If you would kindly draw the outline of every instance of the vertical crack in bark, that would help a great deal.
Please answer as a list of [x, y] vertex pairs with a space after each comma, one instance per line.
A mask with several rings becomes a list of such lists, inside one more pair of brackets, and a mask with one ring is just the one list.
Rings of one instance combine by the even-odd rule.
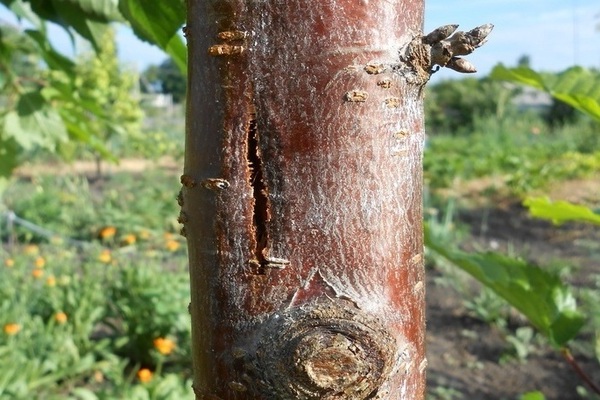
[[268, 236], [268, 222], [270, 219], [270, 212], [268, 194], [268, 189], [265, 183], [263, 172], [263, 163], [259, 146], [259, 137], [255, 115], [252, 114], [247, 130], [247, 157], [249, 182], [253, 191], [253, 224], [252, 229], [254, 236], [255, 243], [254, 254], [254, 259], [249, 262], [256, 267], [259, 274], [264, 274], [268, 263], [267, 258], [269, 237]]

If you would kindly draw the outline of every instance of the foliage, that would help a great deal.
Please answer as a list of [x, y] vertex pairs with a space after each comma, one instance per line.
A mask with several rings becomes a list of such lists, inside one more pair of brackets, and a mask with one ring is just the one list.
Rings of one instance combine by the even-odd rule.
[[[145, 173], [144, 179], [126, 174], [118, 174], [102, 183], [102, 196], [98, 198], [98, 187], [92, 189], [85, 178], [63, 176], [42, 176], [31, 182], [25, 182], [9, 187], [4, 193], [3, 202], [7, 208], [13, 211], [19, 216], [35, 224], [43, 226], [61, 237], [88, 241], [98, 237], [104, 227], [110, 226], [115, 228], [114, 236], [105, 239], [105, 243], [118, 245], [125, 233], [144, 234], [163, 231], [174, 232], [178, 227], [175, 217], [178, 213], [175, 198], [179, 187], [176, 180], [160, 171]], [[13, 233], [20, 241], [47, 242], [49, 239], [22, 228], [16, 227]], [[2, 233], [7, 234], [5, 228]]]
[[[133, 138], [142, 136], [141, 127], [141, 121], [143, 114], [139, 104], [139, 98], [133, 94], [137, 84], [137, 75], [131, 71], [125, 70], [119, 63], [116, 50], [114, 30], [108, 29], [96, 52], [81, 55], [76, 65], [74, 83], [76, 90], [101, 109], [102, 115], [110, 116], [110, 120], [92, 115], [88, 115], [88, 127], [96, 138], [102, 141], [112, 155], [116, 156], [123, 152], [116, 147]], [[67, 114], [75, 112], [73, 104], [65, 104], [63, 112]], [[72, 150], [72, 143], [68, 142], [62, 146], [64, 155], [65, 148]], [[98, 160], [100, 155], [96, 154]]]
[[560, 201], [552, 202], [548, 197], [529, 197], [522, 203], [528, 208], [531, 215], [538, 218], [550, 219], [555, 224], [559, 225], [571, 221], [578, 221], [592, 223], [600, 226], [600, 214], [594, 212], [587, 207], [577, 205], [564, 201]]
[[143, 72], [141, 81], [142, 83], [142, 90], [149, 93], [155, 93], [172, 94], [174, 103], [179, 103], [185, 99], [186, 91], [186, 77], [177, 67], [175, 63], [172, 59], [167, 59], [157, 66], [155, 65], [150, 66]]
[[574, 126], [565, 126], [551, 130], [538, 116], [526, 114], [519, 117], [506, 120], [499, 120], [494, 117], [476, 119], [474, 132], [468, 135], [435, 135], [428, 138], [424, 160], [425, 178], [432, 188], [451, 187], [458, 182], [483, 177], [498, 177], [514, 194], [523, 195], [534, 189], [543, 188], [552, 182], [579, 177], [593, 176], [600, 167], [600, 137], [591, 125], [581, 122]]
[[559, 74], [542, 74], [528, 68], [522, 67], [510, 69], [498, 64], [493, 70], [490, 76], [493, 79], [504, 80], [525, 85], [547, 92], [557, 99], [568, 104], [600, 122], [600, 73], [580, 67], [573, 67]]
[[537, 391], [535, 392], [529, 392], [524, 394], [520, 396], [519, 400], [543, 400], [547, 399], [545, 397], [541, 392]]
[[[92, 188], [79, 178], [46, 178], [37, 184], [46, 199], [56, 197], [65, 202], [40, 211], [45, 219], [42, 223], [58, 230], [61, 221], [52, 221], [52, 212], [60, 208], [64, 222], [77, 220], [81, 211], [75, 202], [77, 195], [82, 195], [82, 204], [98, 194], [97, 205], [107, 204], [112, 210], [103, 222], [108, 225], [95, 236], [87, 236], [86, 243], [75, 244], [55, 238], [44, 244], [21, 244], [11, 249], [7, 247], [0, 248], [0, 398], [22, 399], [29, 398], [68, 399], [180, 399], [193, 397], [188, 369], [190, 333], [189, 315], [186, 308], [190, 298], [183, 239], [162, 230], [164, 212], [155, 212], [161, 209], [170, 209], [174, 196], [151, 197], [153, 203], [162, 203], [152, 208], [130, 210], [136, 203], [130, 201], [116, 202], [110, 198], [114, 192], [125, 193], [135, 181], [138, 189], [151, 186], [159, 175], [152, 175], [142, 179], [120, 179]], [[117, 230], [109, 216], [138, 216], [138, 221], [148, 221], [144, 230], [125, 224]], [[16, 182], [14, 186], [26, 185], [21, 189], [10, 187], [6, 194], [20, 194], [25, 202], [38, 195], [29, 184]], [[158, 190], [168, 191], [159, 181]], [[142, 368], [147, 370], [146, 375], [141, 375]]]
[[[185, 9], [183, 0], [156, 3], [150, 9], [142, 0], [51, 0], [47, 1], [1, 0], [3, 4], [20, 19], [26, 21], [31, 28], [20, 30], [3, 26], [0, 32], [0, 87], [4, 111], [0, 113], [0, 191], [5, 184], [12, 171], [21, 161], [24, 152], [40, 146], [52, 152], [69, 140], [73, 140], [84, 143], [105, 157], [111, 157], [100, 137], [95, 136], [94, 122], [90, 122], [89, 115], [94, 115], [94, 121], [104, 120], [103, 124], [110, 125], [115, 130], [120, 121], [113, 121], [113, 115], [96, 103], [96, 98], [87, 96], [77, 87], [75, 63], [55, 49], [49, 39], [47, 26], [49, 22], [62, 26], [75, 42], [75, 37], [82, 37], [90, 42], [98, 52], [111, 22], [125, 23], [130, 25], [139, 38], [157, 45], [170, 55], [181, 70], [185, 71], [185, 46], [178, 32], [185, 20]], [[46, 67], [40, 72], [38, 66], [42, 61]], [[30, 68], [18, 68], [25, 63]]]
[[514, 108], [509, 101], [516, 91], [499, 82], [485, 78], [483, 79], [466, 78], [459, 80], [446, 80], [426, 87], [425, 102], [425, 117], [426, 129], [429, 134], [465, 134], [473, 131], [478, 118], [493, 116], [497, 118], [503, 118], [509, 115], [514, 115]]
[[517, 259], [511, 258], [494, 252], [470, 254], [455, 250], [432, 238], [426, 228], [425, 243], [428, 248], [467, 272], [483, 284], [489, 287], [527, 317], [531, 324], [547, 337], [550, 343], [555, 347], [559, 348], [563, 346], [577, 334], [584, 322], [584, 317], [577, 309], [574, 296], [570, 288], [562, 283], [559, 278], [538, 267]]

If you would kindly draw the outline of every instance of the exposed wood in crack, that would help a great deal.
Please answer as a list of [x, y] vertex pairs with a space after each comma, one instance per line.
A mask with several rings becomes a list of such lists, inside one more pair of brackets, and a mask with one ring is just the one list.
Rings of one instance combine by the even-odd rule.
[[268, 189], [264, 179], [263, 170], [263, 164], [259, 144], [259, 136], [256, 119], [254, 114], [252, 114], [247, 129], [247, 151], [248, 177], [253, 193], [253, 224], [252, 229], [255, 243], [254, 254], [255, 259], [249, 261], [258, 274], [265, 274], [265, 269], [269, 263], [267, 259], [269, 235], [268, 234], [268, 222], [270, 219], [270, 214], [268, 194]]

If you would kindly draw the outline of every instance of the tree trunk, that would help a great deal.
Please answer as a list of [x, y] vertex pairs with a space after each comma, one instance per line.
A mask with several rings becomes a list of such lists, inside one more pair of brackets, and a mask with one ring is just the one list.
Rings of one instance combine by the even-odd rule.
[[189, 89], [186, 154], [181, 196], [183, 232], [187, 236], [190, 256], [194, 389], [198, 399], [423, 399], [426, 361], [424, 354], [424, 291], [422, 225], [422, 155], [424, 138], [421, 88], [429, 76], [429, 62], [413, 39], [420, 36], [423, 2], [418, 0], [188, 0]]

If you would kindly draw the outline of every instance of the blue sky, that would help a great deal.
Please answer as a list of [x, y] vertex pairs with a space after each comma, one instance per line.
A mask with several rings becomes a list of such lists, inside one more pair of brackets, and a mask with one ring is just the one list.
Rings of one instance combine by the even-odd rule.
[[[588, 0], [426, 0], [425, 31], [428, 32], [439, 26], [450, 23], [460, 23], [459, 29], [466, 30], [490, 21], [495, 27], [486, 44], [467, 58], [477, 67], [480, 75], [487, 74], [493, 66], [500, 62], [508, 66], [515, 65], [520, 56], [526, 55], [530, 57], [532, 69], [548, 71], [560, 71], [574, 65], [600, 68], [600, 2]], [[441, 70], [437, 78], [456, 77], [456, 72]]]
[[[514, 65], [520, 56], [529, 55], [533, 69], [548, 71], [561, 71], [575, 64], [590, 67], [600, 68], [600, 1], [586, 0], [425, 0], [425, 33], [439, 26], [451, 23], [460, 23], [459, 29], [466, 30], [490, 21], [495, 27], [489, 38], [489, 42], [467, 58], [477, 67], [480, 76], [487, 74], [495, 64], [502, 62], [507, 65]], [[118, 43], [120, 58], [127, 64], [141, 71], [151, 64], [157, 64], [165, 59], [165, 55], [158, 49], [139, 41], [128, 29], [123, 28], [118, 31]], [[60, 29], [56, 27], [51, 33], [57, 46], [67, 52], [71, 49], [69, 40]], [[461, 76], [451, 71], [442, 70], [435, 75], [436, 80]], [[4, 8], [0, 6], [0, 20], [13, 22]]]

